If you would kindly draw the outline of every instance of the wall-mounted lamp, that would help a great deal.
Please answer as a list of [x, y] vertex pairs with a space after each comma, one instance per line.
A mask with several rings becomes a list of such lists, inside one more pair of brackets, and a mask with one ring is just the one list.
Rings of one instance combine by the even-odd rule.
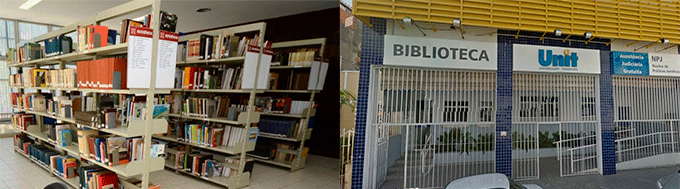
[[457, 19], [453, 19], [452, 25], [454, 26], [452, 27], [460, 27], [461, 25], [461, 20]]
[[559, 37], [560, 36], [562, 35], [562, 31], [558, 29], [555, 29], [554, 31], [554, 35]]
[[660, 39], [660, 40], [662, 44], [666, 44], [670, 42], [669, 39], [664, 38]]
[[404, 20], [403, 21], [405, 25], [412, 25], [412, 19], [410, 17], [406, 17], [402, 19]]
[[592, 33], [590, 32], [585, 32], [584, 34], [584, 38], [588, 39], [592, 38]]

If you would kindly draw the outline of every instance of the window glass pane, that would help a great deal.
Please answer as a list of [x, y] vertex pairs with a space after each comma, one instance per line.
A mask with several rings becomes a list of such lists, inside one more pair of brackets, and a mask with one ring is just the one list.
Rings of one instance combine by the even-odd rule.
[[0, 39], [0, 56], [5, 56], [8, 51], [7, 39], [1, 38]]
[[7, 36], [6, 25], [7, 22], [3, 20], [0, 20], [0, 38], [3, 38]]
[[0, 61], [0, 80], [8, 80], [9, 78], [9, 69], [7, 65], [7, 62], [3, 61]]
[[12, 39], [8, 39], [8, 48], [17, 48], [15, 47], [16, 45], [16, 40]]
[[3, 80], [1, 81], [0, 82], [0, 113], [11, 113], [10, 96], [10, 88], [8, 84], [9, 83], [8, 80]]
[[28, 23], [24, 23], [20, 22], [19, 24], [19, 28], [20, 40], [27, 40], [31, 39], [48, 32], [48, 27], [45, 25], [34, 24]]
[[63, 27], [56, 26], [52, 26], [52, 31], [55, 31], [60, 29]]
[[7, 35], [9, 39], [15, 39], [15, 30], [14, 26], [15, 22], [13, 21], [6, 21], [7, 33], [8, 31]]

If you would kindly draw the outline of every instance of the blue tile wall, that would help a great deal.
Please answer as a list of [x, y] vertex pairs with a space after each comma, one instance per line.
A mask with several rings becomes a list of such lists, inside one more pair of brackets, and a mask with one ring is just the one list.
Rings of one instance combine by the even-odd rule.
[[[613, 115], [612, 82], [609, 55], [610, 47], [601, 43], [589, 43], [568, 41], [544, 39], [521, 37], [515, 38], [516, 31], [498, 30], [498, 52], [497, 91], [498, 106], [496, 124], [497, 137], [496, 142], [496, 172], [505, 174], [510, 177], [512, 172], [511, 168], [512, 158], [510, 131], [512, 124], [512, 87], [513, 83], [512, 78], [512, 70], [513, 66], [512, 57], [512, 44], [518, 44], [539, 45], [577, 48], [594, 49], [601, 51], [601, 73], [600, 77], [601, 97], [601, 107], [603, 150], [603, 170], [604, 174], [615, 174], [615, 157], [614, 134]], [[502, 130], [509, 134], [505, 137], [499, 137]]]
[[360, 71], [357, 102], [356, 122], [355, 131], [355, 141], [354, 146], [352, 182], [351, 187], [354, 189], [362, 188], [364, 159], [364, 150], [366, 126], [367, 107], [369, 84], [370, 66], [376, 64], [383, 64], [383, 54], [384, 36], [386, 32], [386, 23], [385, 19], [379, 18], [370, 18], [370, 21], [373, 27], [363, 26], [362, 33]]
[[616, 174], [616, 157], [615, 136], [614, 129], [615, 131], [614, 116], [613, 93], [613, 84], [610, 57], [610, 51], [601, 51], [600, 57], [601, 61], [600, 88], [600, 103], [601, 119], [602, 155], [603, 175]]

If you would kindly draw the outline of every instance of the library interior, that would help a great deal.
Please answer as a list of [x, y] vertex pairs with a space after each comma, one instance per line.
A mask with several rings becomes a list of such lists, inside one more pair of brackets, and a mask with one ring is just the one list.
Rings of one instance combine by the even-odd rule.
[[0, 95], [0, 188], [9, 188], [147, 189], [170, 188], [340, 188], [340, 119], [339, 110], [340, 35], [338, 22], [327, 22], [338, 19], [340, 8], [338, 1], [273, 1], [116, 0], [112, 1], [12, 0], [0, 2]]

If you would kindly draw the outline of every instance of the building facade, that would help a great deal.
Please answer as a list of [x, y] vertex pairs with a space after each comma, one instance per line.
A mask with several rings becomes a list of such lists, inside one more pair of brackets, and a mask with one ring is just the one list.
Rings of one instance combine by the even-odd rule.
[[[579, 1], [569, 4], [557, 2], [502, 2], [488, 1], [439, 3], [431, 0], [422, 3], [402, 2], [375, 3], [361, 0], [354, 2], [354, 15], [366, 25], [362, 32], [360, 72], [352, 184], [353, 188], [403, 187], [408, 188], [442, 187], [455, 179], [476, 174], [498, 172], [517, 179], [537, 179], [546, 174], [565, 176], [588, 174], [615, 174], [619, 170], [678, 164], [680, 155], [680, 106], [677, 99], [680, 92], [680, 67], [678, 19], [678, 5], [671, 3], [646, 3], [622, 1]], [[553, 173], [539, 172], [541, 166], [554, 166]], [[581, 10], [599, 10], [587, 15]]]

